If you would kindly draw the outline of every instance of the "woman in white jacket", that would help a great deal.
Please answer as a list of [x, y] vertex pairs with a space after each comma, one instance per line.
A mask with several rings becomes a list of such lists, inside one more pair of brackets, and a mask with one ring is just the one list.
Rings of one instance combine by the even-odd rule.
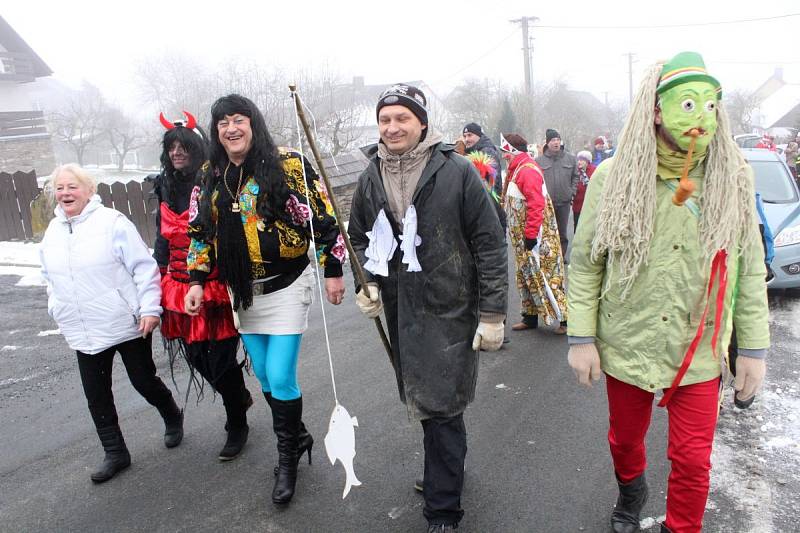
[[112, 366], [115, 353], [119, 352], [133, 387], [163, 416], [166, 427], [164, 440], [167, 447], [177, 446], [183, 438], [183, 414], [176, 404], [170, 391], [156, 374], [151, 347], [151, 332], [159, 325], [161, 289], [158, 268], [133, 224], [120, 212], [103, 206], [92, 178], [80, 166], [71, 164], [56, 168], [50, 179], [57, 204], [55, 215], [44, 235], [40, 251], [42, 273], [48, 285], [48, 312], [57, 323], [71, 349], [76, 350], [79, 370], [89, 409], [105, 452], [105, 458], [99, 469], [90, 475], [93, 482], [102, 483], [130, 465], [130, 456], [120, 430], [112, 392]]

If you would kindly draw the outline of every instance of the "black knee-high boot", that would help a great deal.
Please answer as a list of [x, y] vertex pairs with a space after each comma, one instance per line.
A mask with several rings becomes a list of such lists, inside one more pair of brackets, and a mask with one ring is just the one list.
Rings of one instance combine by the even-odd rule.
[[300, 422], [302, 414], [302, 397], [293, 400], [285, 401], [272, 398], [271, 404], [273, 419], [273, 426], [277, 439], [277, 446], [279, 457], [278, 472], [272, 494], [272, 501], [277, 504], [285, 504], [290, 502], [294, 494], [297, 475], [298, 459], [298, 449]]
[[234, 459], [240, 454], [248, 439], [249, 431], [246, 412], [253, 403], [252, 394], [245, 388], [241, 369], [237, 367], [227, 370], [215, 385], [216, 389], [222, 396], [226, 414], [226, 419], [225, 429], [227, 433], [226, 441], [218, 456], [220, 461], [228, 461]]
[[[297, 456], [298, 464], [304, 453], [308, 453], [308, 463], [312, 464], [312, 457], [311, 452], [315, 441], [308, 431], [301, 418], [300, 423], [300, 428], [298, 438], [298, 449]], [[268, 405], [272, 406], [272, 400], [273, 398], [271, 392], [264, 391], [263, 393]], [[278, 475], [278, 468], [277, 465], [274, 469], [274, 475]]]
[[96, 429], [105, 452], [105, 457], [103, 462], [96, 471], [91, 474], [91, 480], [96, 483], [102, 483], [109, 480], [122, 470], [130, 466], [131, 459], [120, 429], [118, 425], [114, 425]]

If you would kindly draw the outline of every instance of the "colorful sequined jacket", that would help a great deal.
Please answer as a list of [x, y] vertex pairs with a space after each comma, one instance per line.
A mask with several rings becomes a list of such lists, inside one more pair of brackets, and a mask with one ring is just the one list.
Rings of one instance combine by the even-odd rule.
[[[317, 260], [324, 269], [325, 277], [342, 277], [342, 265], [346, 256], [346, 248], [325, 188], [310, 164], [295, 151], [281, 148], [280, 153], [290, 194], [285, 209], [294, 223], [288, 223], [281, 220], [266, 221], [257, 213], [256, 204], [259, 186], [252, 175], [245, 177], [238, 201], [252, 268], [252, 279], [257, 280], [301, 271], [310, 263], [307, 254], [311, 240], [311, 226], [309, 219], [313, 215], [313, 229]], [[191, 280], [202, 282], [213, 269], [216, 259], [216, 229], [218, 218], [217, 200], [220, 194], [228, 194], [218, 176], [218, 172], [207, 162], [200, 171], [201, 183], [215, 183], [209, 192], [197, 184], [192, 191], [189, 209], [189, 236], [191, 240], [187, 262]], [[311, 208], [306, 199], [306, 190], [309, 196]], [[305, 166], [305, 182], [302, 176]]]

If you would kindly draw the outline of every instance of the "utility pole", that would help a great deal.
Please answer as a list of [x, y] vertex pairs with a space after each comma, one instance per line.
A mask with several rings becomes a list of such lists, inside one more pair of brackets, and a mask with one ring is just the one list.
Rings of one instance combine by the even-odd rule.
[[630, 53], [622, 54], [628, 57], [628, 66], [629, 88], [629, 107], [632, 106], [633, 94], [633, 78], [632, 74], [633, 56], [636, 54], [628, 52]]
[[520, 25], [522, 29], [524, 73], [525, 79], [525, 90], [526, 94], [532, 97], [533, 93], [532, 60], [531, 62], [532, 48], [530, 42], [531, 40], [529, 36], [529, 24], [533, 23], [539, 20], [539, 18], [534, 16], [530, 17], [524, 16], [518, 19], [512, 20], [509, 22]]

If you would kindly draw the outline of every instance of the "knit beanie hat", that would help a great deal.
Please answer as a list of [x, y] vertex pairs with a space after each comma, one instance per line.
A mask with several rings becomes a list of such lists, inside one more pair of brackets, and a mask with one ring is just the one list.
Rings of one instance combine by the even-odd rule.
[[595, 145], [600, 144], [605, 145], [605, 141], [603, 137], [598, 137], [594, 140], [593, 144]]
[[546, 142], [548, 143], [554, 138], [561, 138], [560, 134], [554, 129], [547, 129], [546, 132]]
[[399, 83], [390, 87], [383, 92], [380, 97], [376, 107], [376, 119], [382, 107], [390, 105], [400, 105], [409, 109], [420, 121], [424, 125], [428, 125], [427, 105], [427, 101], [423, 92], [416, 87], [406, 84]]
[[580, 160], [581, 159], [585, 160], [587, 162], [591, 163], [592, 159], [592, 155], [590, 152], [586, 150], [581, 150], [583, 151], [578, 152], [576, 156], [576, 159]]
[[483, 134], [481, 126], [473, 122], [474, 123], [469, 123], [465, 125], [461, 134], [472, 133], [478, 136], [482, 136]]

